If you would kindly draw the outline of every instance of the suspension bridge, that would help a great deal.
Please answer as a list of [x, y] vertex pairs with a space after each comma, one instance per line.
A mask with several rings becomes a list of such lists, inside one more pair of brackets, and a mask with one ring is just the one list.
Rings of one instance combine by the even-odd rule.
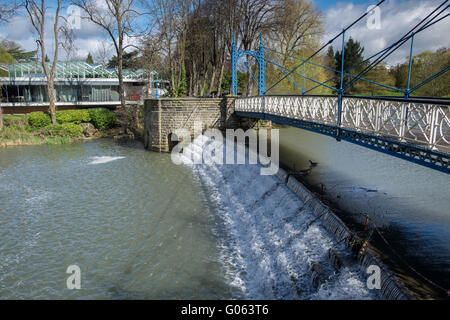
[[[450, 174], [450, 99], [430, 97], [410, 97], [419, 89], [446, 73], [450, 68], [448, 66], [419, 83], [411, 86], [414, 40], [415, 36], [448, 17], [450, 5], [448, 0], [443, 2], [399, 39], [382, 50], [374, 54], [357, 64], [344, 69], [345, 61], [345, 40], [347, 31], [368, 15], [370, 11], [366, 12], [306, 59], [295, 57], [264, 46], [261, 34], [258, 50], [251, 51], [239, 50], [234, 37], [232, 47], [232, 76], [231, 95], [238, 95], [237, 69], [239, 59], [249, 56], [256, 60], [258, 68], [258, 76], [249, 68], [249, 73], [258, 86], [258, 96], [238, 97], [235, 102], [235, 115], [245, 117], [270, 120], [274, 122], [309, 130], [363, 146]], [[406, 88], [402, 89], [368, 79], [363, 77], [409, 40], [410, 50]], [[336, 69], [316, 63], [313, 58], [341, 36], [342, 44], [340, 69]], [[365, 82], [397, 93], [397, 96], [357, 96], [346, 94], [357, 82]], [[273, 95], [269, 93], [287, 79], [299, 91], [299, 95]], [[306, 66], [314, 66], [336, 74], [325, 81], [321, 81], [305, 73]], [[281, 71], [282, 76], [266, 89], [266, 67], [269, 63]], [[290, 68], [277, 61], [276, 55], [286, 56], [299, 62], [295, 67]], [[315, 95], [310, 92], [322, 86], [332, 91], [333, 95]], [[307, 90], [305, 85], [306, 80], [315, 85]], [[386, 0], [381, 0], [374, 8], [379, 7]], [[300, 83], [294, 79], [301, 78]], [[344, 77], [348, 80], [345, 84]]]

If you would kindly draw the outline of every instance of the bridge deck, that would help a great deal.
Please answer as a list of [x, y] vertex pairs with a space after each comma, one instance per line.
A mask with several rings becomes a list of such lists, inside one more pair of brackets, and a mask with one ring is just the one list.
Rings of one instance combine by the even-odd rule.
[[235, 114], [242, 116], [269, 119], [275, 122], [286, 124], [317, 132], [362, 145], [436, 169], [450, 173], [450, 108], [447, 101], [438, 101], [387, 99], [366, 98], [346, 96], [342, 98], [342, 109], [338, 109], [338, 96], [258, 96], [235, 99]]

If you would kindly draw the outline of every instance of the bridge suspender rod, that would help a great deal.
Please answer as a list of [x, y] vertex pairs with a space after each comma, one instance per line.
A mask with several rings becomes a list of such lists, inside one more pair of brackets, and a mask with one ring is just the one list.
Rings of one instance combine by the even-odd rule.
[[342, 109], [342, 98], [344, 91], [343, 87], [344, 73], [344, 67], [345, 45], [345, 30], [343, 30], [342, 35], [342, 39], [341, 58], [341, 62], [340, 83], [340, 87], [338, 91], [337, 115], [336, 124], [337, 128], [336, 133], [336, 138], [339, 142], [340, 138], [340, 129], [341, 125]]
[[[281, 55], [283, 55], [297, 60], [304, 61], [309, 64], [320, 67], [327, 70], [335, 72], [340, 74], [341, 70], [334, 69], [311, 61], [307, 61], [301, 58], [279, 52], [270, 48], [266, 48], [266, 49]], [[383, 84], [360, 77], [359, 81], [360, 80], [390, 89], [396, 91], [404, 93], [405, 90], [400, 89]], [[344, 75], [350, 77], [355, 78], [356, 76], [349, 73], [345, 72], [354, 68], [368, 61], [375, 56], [381, 53], [381, 51], [367, 59], [363, 61], [344, 70]], [[340, 77], [340, 75], [328, 79], [321, 83], [325, 84], [330, 81]], [[322, 84], [318, 84], [313, 88], [304, 92], [306, 93], [320, 86]], [[382, 51], [385, 51], [389, 48], [387, 48]], [[305, 65], [302, 66], [305, 67]]]
[[411, 74], [412, 62], [413, 51], [414, 39], [414, 34], [413, 32], [411, 39], [410, 51], [409, 62], [408, 75], [407, 82], [407, 86], [405, 94], [405, 99], [408, 99], [409, 97], [410, 91], [409, 93], [410, 85]]
[[[328, 88], [332, 90], [337, 91], [337, 89], [333, 87], [326, 85], [325, 84], [318, 81], [307, 76], [304, 76], [306, 79], [316, 83], [320, 86], [320, 85]], [[276, 62], [266, 58], [264, 58], [264, 60], [278, 67], [287, 71], [291, 71], [291, 70], [287, 68], [282, 66]], [[292, 73], [301, 77], [303, 77], [303, 75], [298, 73], [299, 72], [292, 72]], [[286, 72], [285, 74], [287, 79], [288, 78], [291, 76]]]
[[[309, 60], [315, 56], [326, 47], [340, 36], [347, 30], [364, 18], [364, 17], [368, 15], [369, 12], [365, 12], [365, 13], [348, 26], [341, 32], [331, 39], [323, 46], [314, 53], [307, 59], [305, 60]], [[284, 76], [268, 89], [265, 91], [267, 92], [277, 85], [288, 76]], [[302, 62], [302, 63], [298, 65], [292, 70], [287, 74], [289, 75], [295, 71], [306, 62]], [[387, 0], [381, 0], [380, 2], [376, 4], [374, 8], [379, 6]]]
[[438, 14], [431, 18], [432, 19], [424, 24], [426, 25], [421, 26], [419, 30], [413, 31], [417, 28], [423, 23], [432, 15], [441, 8], [441, 7], [450, 0], [446, 0], [442, 3], [435, 9], [417, 24], [409, 31], [399, 40], [387, 48], [390, 50], [379, 57], [373, 62], [370, 64], [353, 79], [348, 84], [345, 89], [349, 88], [361, 77], [366, 74], [376, 66], [383, 60], [390, 55], [397, 49], [413, 36], [414, 32], [416, 34], [424, 30], [434, 24], [433, 20], [437, 18], [440, 14], [446, 10], [449, 6], [442, 9]]

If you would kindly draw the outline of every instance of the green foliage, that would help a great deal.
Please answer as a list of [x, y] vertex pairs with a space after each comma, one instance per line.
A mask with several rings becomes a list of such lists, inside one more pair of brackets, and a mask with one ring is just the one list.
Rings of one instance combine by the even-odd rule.
[[[350, 67], [354, 67], [349, 72], [353, 74], [358, 74], [363, 69], [364, 65], [359, 65], [363, 62], [363, 57], [364, 47], [361, 46], [360, 42], [354, 40], [350, 37], [348, 41], [345, 43], [344, 64], [343, 68], [347, 71]], [[341, 70], [342, 60], [342, 51], [336, 51], [335, 56], [335, 64], [337, 70]], [[344, 76], [343, 83], [344, 88], [350, 82], [351, 78], [347, 76]], [[339, 76], [335, 83], [337, 88], [340, 86], [340, 73], [336, 73], [337, 76]], [[355, 93], [356, 90], [353, 87], [348, 89], [346, 93]]]
[[[421, 83], [431, 76], [437, 73], [450, 65], [450, 49], [442, 48], [435, 52], [425, 51], [413, 57], [412, 62], [410, 85], [410, 88], [413, 88]], [[450, 72], [446, 72], [439, 77], [431, 81], [413, 92], [412, 96], [426, 96], [445, 97], [450, 95]], [[409, 62], [409, 57], [406, 57], [405, 62], [397, 65], [390, 70], [390, 74], [395, 78], [395, 87], [406, 90], [408, 78]]]
[[[138, 63], [138, 59], [137, 56], [139, 52], [140, 51], [137, 50], [129, 52], [125, 52], [123, 53], [122, 62], [122, 67], [125, 69], [132, 69], [136, 67]], [[107, 65], [107, 68], [117, 68], [118, 66], [118, 58], [117, 56], [113, 56], [110, 60]]]
[[[238, 93], [240, 95], [245, 95], [247, 88], [246, 86], [248, 81], [248, 77], [247, 73], [242, 73], [244, 72], [237, 71]], [[231, 70], [226, 70], [223, 75], [222, 82], [222, 92], [225, 94], [231, 94], [232, 75]]]
[[72, 123], [62, 123], [64, 124], [49, 125], [41, 129], [40, 133], [44, 135], [55, 137], [62, 137], [75, 138], [79, 137], [83, 135], [83, 131], [82, 127], [76, 124]]
[[5, 115], [3, 119], [4, 121], [4, 125], [9, 127], [13, 127], [24, 130], [28, 125], [28, 116], [26, 115]]
[[92, 109], [88, 109], [90, 118], [90, 122], [98, 129], [106, 129], [112, 127], [115, 123], [116, 119], [116, 115], [114, 113], [107, 109], [103, 108], [94, 108]]
[[50, 145], [65, 144], [69, 143], [70, 142], [70, 138], [66, 136], [64, 137], [48, 137], [45, 139], [45, 143]]
[[2, 143], [6, 143], [6, 144], [10, 143], [19, 142], [27, 144], [29, 143], [32, 144], [36, 143], [40, 141], [40, 138], [29, 132], [15, 126], [4, 126], [0, 131], [0, 144]]
[[87, 57], [85, 61], [86, 63], [90, 64], [94, 64], [93, 58], [90, 52], [89, 52]]
[[36, 50], [34, 51], [26, 51], [22, 49], [20, 45], [13, 41], [8, 40], [4, 40], [0, 42], [0, 47], [4, 48], [17, 62], [28, 62], [32, 61], [35, 56], [37, 52]]
[[[15, 61], [14, 57], [4, 48], [2, 47], [0, 47], [0, 63], [14, 63]], [[6, 71], [2, 70], [0, 70], [0, 77], [4, 77], [8, 76], [8, 73]]]
[[181, 79], [178, 85], [177, 91], [177, 95], [178, 97], [182, 97], [186, 95], [187, 83], [187, 78], [185, 65], [183, 62], [181, 69]]
[[39, 111], [41, 112], [33, 112], [29, 113], [28, 118], [29, 125], [35, 128], [41, 128], [50, 125], [51, 121], [50, 116], [46, 113]]
[[76, 109], [72, 110], [68, 110], [58, 111], [56, 113], [56, 118], [59, 123], [73, 123], [78, 124], [82, 122], [88, 122], [90, 121], [90, 117], [89, 112], [87, 109]]
[[60, 134], [59, 135], [63, 137], [77, 138], [83, 135], [83, 128], [80, 126], [73, 123], [63, 123], [61, 126]]

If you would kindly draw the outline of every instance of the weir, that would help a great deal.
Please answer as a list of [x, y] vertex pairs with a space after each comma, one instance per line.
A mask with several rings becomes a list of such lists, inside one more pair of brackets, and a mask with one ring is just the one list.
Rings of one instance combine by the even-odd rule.
[[[382, 297], [386, 299], [412, 299], [416, 296], [410, 290], [406, 289], [396, 276], [386, 268], [367, 244], [350, 230], [344, 224], [333, 212], [293, 177], [280, 169], [276, 176], [259, 176], [259, 165], [229, 165], [210, 163], [201, 163], [193, 164], [188, 155], [185, 164], [191, 167], [204, 186], [205, 190], [227, 235], [225, 247], [225, 259], [235, 271], [230, 281], [239, 286], [247, 297], [262, 299], [371, 299]], [[185, 147], [185, 154], [201, 159], [202, 151], [211, 140], [204, 136], [199, 136], [189, 145]], [[367, 267], [375, 265], [380, 268], [381, 289], [372, 291], [366, 287]], [[224, 147], [224, 157], [233, 150]]]
[[[244, 190], [253, 190], [243, 198], [238, 197], [242, 191], [232, 189], [254, 183], [261, 186], [261, 176], [252, 177], [254, 169], [251, 165], [230, 166], [226, 165], [191, 164], [210, 192], [216, 192], [215, 197], [221, 198], [219, 206], [229, 208], [228, 212], [223, 214], [229, 215], [229, 219], [244, 219], [233, 215], [246, 213], [247, 219], [264, 221], [264, 226], [248, 226], [248, 228], [262, 228], [268, 233], [273, 233], [272, 227], [276, 226], [277, 232], [287, 233], [285, 229], [291, 227], [290, 221], [299, 220], [299, 229], [285, 239], [290, 247], [297, 237], [302, 238], [313, 223], [318, 220], [323, 228], [331, 235], [332, 243], [324, 246], [328, 248], [315, 258], [300, 257], [293, 248], [285, 250], [294, 250], [293, 256], [300, 260], [291, 262], [286, 272], [291, 275], [291, 280], [284, 280], [289, 283], [281, 296], [271, 292], [274, 298], [312, 298], [320, 293], [316, 291], [324, 281], [330, 281], [330, 274], [335, 272], [339, 273], [342, 268], [350, 268], [357, 260], [363, 268], [358, 269], [366, 280], [365, 269], [372, 265], [379, 266], [381, 271], [381, 295], [387, 299], [408, 299], [415, 298], [415, 294], [404, 286], [396, 276], [384, 266], [373, 249], [353, 232], [325, 205], [312, 193], [293, 177], [288, 175], [281, 168], [277, 174], [277, 179], [272, 176], [262, 178], [269, 180], [262, 183], [265, 187], [246, 186]], [[231, 96], [223, 99], [150, 99], [145, 102], [144, 113], [145, 147], [153, 151], [166, 152], [170, 150], [170, 137], [174, 130], [181, 128], [187, 129], [194, 135], [194, 121], [202, 121], [204, 125], [203, 129], [212, 128], [224, 129], [241, 127], [243, 118], [235, 116], [235, 107], [236, 97]], [[198, 137], [185, 149], [194, 155], [201, 151], [202, 139]], [[296, 287], [297, 280], [305, 285], [300, 277], [307, 277], [312, 287], [308, 287], [307, 293]], [[268, 239], [259, 244], [261, 251], [273, 246]], [[273, 203], [285, 202], [289, 198], [287, 207], [274, 208], [270, 209]], [[243, 99], [248, 106], [256, 99]], [[232, 180], [239, 184], [234, 186], [225, 186]], [[258, 243], [257, 239], [246, 239], [247, 243]], [[235, 236], [239, 238], [240, 230], [232, 230]], [[236, 104], [242, 111], [242, 102]], [[253, 253], [249, 259], [258, 259]], [[274, 224], [273, 219], [282, 219]], [[245, 222], [233, 221], [238, 225]], [[297, 201], [291, 196], [296, 195]], [[260, 297], [267, 298], [267, 294]], [[287, 253], [275, 252], [284, 255]], [[263, 272], [261, 269], [254, 272]], [[292, 283], [292, 279], [298, 279]]]

